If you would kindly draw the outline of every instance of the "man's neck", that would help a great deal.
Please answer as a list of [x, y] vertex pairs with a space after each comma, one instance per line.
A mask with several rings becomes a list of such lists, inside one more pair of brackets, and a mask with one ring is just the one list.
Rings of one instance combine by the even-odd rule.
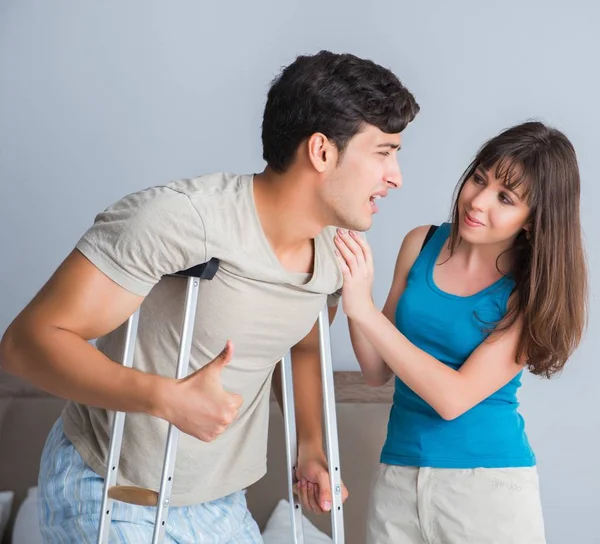
[[253, 192], [258, 215], [265, 234], [273, 249], [277, 253], [287, 253], [303, 248], [322, 231], [326, 224], [320, 213], [320, 206], [313, 189], [314, 182], [293, 171], [278, 174], [268, 169], [263, 172], [254, 176]]

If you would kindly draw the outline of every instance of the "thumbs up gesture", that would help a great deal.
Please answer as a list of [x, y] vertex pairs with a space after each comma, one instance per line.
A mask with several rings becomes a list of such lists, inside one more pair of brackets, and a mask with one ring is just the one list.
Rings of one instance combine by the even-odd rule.
[[171, 392], [164, 417], [183, 432], [207, 442], [214, 440], [226, 429], [237, 416], [243, 401], [242, 397], [223, 389], [221, 381], [221, 374], [224, 367], [233, 359], [233, 344], [228, 340], [224, 349], [217, 357], [200, 369], [186, 377], [175, 381], [175, 386], [170, 388]]

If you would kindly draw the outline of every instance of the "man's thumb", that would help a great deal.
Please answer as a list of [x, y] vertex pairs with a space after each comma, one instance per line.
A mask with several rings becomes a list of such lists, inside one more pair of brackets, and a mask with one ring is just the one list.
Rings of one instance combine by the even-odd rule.
[[323, 471], [317, 476], [319, 487], [319, 504], [324, 511], [330, 511], [332, 507], [332, 495], [330, 485], [329, 475], [327, 471]]
[[228, 339], [224, 348], [218, 356], [209, 363], [211, 366], [215, 366], [220, 369], [227, 365], [232, 359], [233, 355], [233, 346], [232, 342]]

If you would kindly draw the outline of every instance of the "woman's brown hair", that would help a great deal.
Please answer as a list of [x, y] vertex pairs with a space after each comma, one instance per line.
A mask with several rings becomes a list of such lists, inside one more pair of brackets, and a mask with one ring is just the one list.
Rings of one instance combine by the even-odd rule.
[[466, 182], [480, 166], [487, 170], [494, 168], [496, 179], [502, 179], [511, 189], [522, 185], [523, 195], [531, 210], [526, 229], [519, 233], [512, 248], [512, 267], [510, 274], [515, 281], [515, 288], [510, 299], [506, 314], [494, 330], [507, 330], [521, 317], [522, 331], [517, 350], [517, 361], [523, 361], [533, 374], [549, 377], [561, 370], [580, 342], [587, 322], [587, 274], [580, 221], [580, 175], [575, 151], [570, 141], [563, 133], [540, 122], [527, 122], [508, 129], [486, 142], [461, 177], [455, 193], [452, 215], [452, 229], [449, 242], [451, 254], [460, 242], [458, 231], [458, 196]]

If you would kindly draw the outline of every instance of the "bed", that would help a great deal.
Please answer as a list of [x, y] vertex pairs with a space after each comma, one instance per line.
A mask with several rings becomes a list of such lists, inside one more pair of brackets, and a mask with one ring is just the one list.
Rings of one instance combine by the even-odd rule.
[[[22, 381], [0, 370], [0, 509], [0, 530], [4, 527], [2, 544], [37, 544], [39, 540], [36, 506], [36, 488], [40, 455], [48, 432], [60, 414], [64, 401], [35, 389]], [[364, 544], [365, 518], [369, 489], [384, 438], [392, 395], [392, 384], [376, 389], [365, 387], [358, 372], [335, 372], [335, 380], [342, 477], [351, 494], [344, 506], [346, 544]], [[274, 399], [271, 408], [268, 453], [268, 470], [267, 475], [248, 489], [248, 506], [264, 534], [266, 544], [289, 542], [289, 514], [284, 499], [287, 495], [283, 417]], [[305, 524], [306, 541], [313, 544], [330, 542], [330, 519], [328, 515], [316, 516], [307, 513]]]

